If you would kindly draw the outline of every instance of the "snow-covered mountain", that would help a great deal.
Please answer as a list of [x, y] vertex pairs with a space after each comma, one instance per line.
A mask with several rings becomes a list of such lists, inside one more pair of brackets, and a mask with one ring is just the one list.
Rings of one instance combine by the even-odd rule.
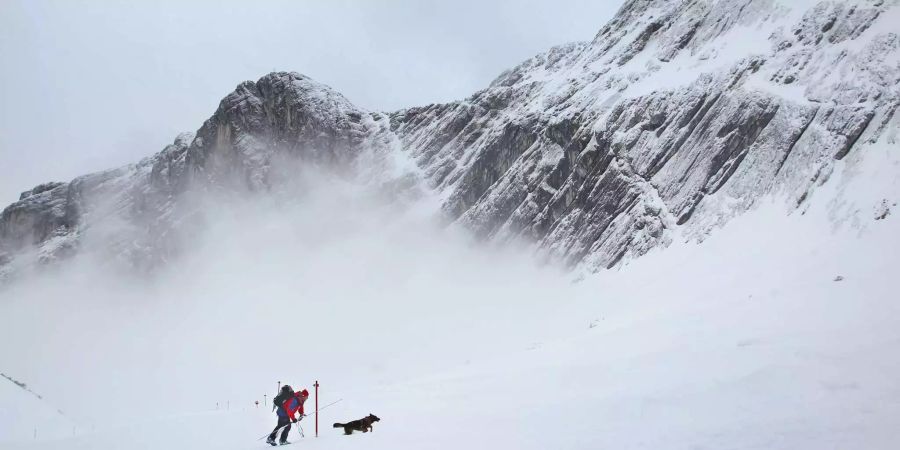
[[[130, 166], [79, 177], [67, 183], [47, 183], [29, 190], [0, 215], [0, 275], [73, 253], [87, 240], [101, 241], [116, 255], [135, 265], [155, 265], [178, 252], [180, 240], [189, 239], [198, 214], [186, 199], [193, 189], [221, 192], [242, 188], [261, 193], [277, 187], [291, 161], [341, 170], [374, 181], [394, 195], [422, 188], [438, 193], [448, 219], [472, 229], [477, 235], [499, 241], [522, 237], [537, 243], [541, 256], [590, 269], [610, 267], [677, 239], [699, 239], [772, 193], [785, 202], [787, 212], [802, 208], [848, 154], [863, 159], [869, 144], [896, 145], [900, 96], [900, 11], [897, 0], [802, 1], [756, 0], [629, 0], [592, 41], [555, 47], [500, 75], [490, 86], [464, 100], [385, 113], [366, 111], [328, 87], [297, 73], [273, 73], [238, 86], [195, 134], [183, 134], [159, 153]], [[880, 198], [877, 204], [849, 206], [850, 211], [874, 209], [887, 216], [896, 199]]]
[[[0, 293], [0, 351], [6, 365], [47, 389], [80, 426], [64, 428], [67, 439], [49, 439], [47, 428], [61, 423], [6, 395], [0, 383], [0, 448], [6, 450], [263, 449], [262, 436], [276, 425], [269, 404], [278, 379], [305, 388], [320, 380], [319, 406], [343, 399], [320, 414], [319, 438], [314, 438], [314, 417], [304, 418], [305, 439], [295, 427], [288, 437], [298, 446], [325, 449], [653, 449], [894, 450], [900, 407], [900, 307], [896, 300], [896, 269], [900, 264], [900, 247], [895, 215], [874, 223], [860, 237], [855, 229], [830, 230], [823, 196], [815, 196], [805, 215], [786, 216], [771, 200], [729, 222], [700, 245], [680, 242], [632, 261], [625, 270], [605, 270], [578, 283], [530, 264], [518, 254], [505, 257], [449, 239], [438, 242], [416, 233], [422, 223], [388, 227], [368, 214], [350, 218], [363, 201], [328, 216], [332, 201], [320, 202], [298, 220], [284, 221], [284, 212], [249, 214], [238, 228], [263, 230], [235, 237], [230, 227], [203, 237], [211, 244], [185, 256], [151, 286], [120, 278], [43, 276]], [[371, 434], [347, 436], [328, 425], [361, 417], [371, 412], [382, 418]], [[885, 169], [900, 163], [897, 156], [877, 160]], [[859, 193], [868, 181], [857, 178], [852, 187]], [[878, 165], [866, 167], [881, 177]]]

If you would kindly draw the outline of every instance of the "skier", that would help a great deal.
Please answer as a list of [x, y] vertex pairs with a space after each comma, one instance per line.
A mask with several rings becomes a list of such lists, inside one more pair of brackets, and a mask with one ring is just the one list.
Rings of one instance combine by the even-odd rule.
[[[296, 393], [289, 385], [284, 385], [279, 394], [273, 401], [277, 408], [278, 422], [276, 427], [268, 437], [266, 442], [273, 446], [278, 445], [275, 440], [277, 432], [281, 429], [280, 445], [289, 444], [287, 437], [291, 428], [291, 424], [300, 421], [304, 416], [304, 404], [310, 393], [305, 389]], [[299, 413], [299, 418], [294, 417], [294, 413]]]

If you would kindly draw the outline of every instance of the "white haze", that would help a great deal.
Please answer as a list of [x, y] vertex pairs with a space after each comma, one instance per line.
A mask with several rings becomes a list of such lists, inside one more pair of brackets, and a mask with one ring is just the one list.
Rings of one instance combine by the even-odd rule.
[[[900, 263], [896, 214], [875, 220], [870, 206], [886, 198], [896, 203], [899, 160], [893, 145], [881, 142], [837, 162], [834, 173], [799, 212], [789, 215], [777, 195], [732, 221], [701, 244], [680, 241], [630, 263], [623, 270], [603, 272], [575, 283], [555, 269], [535, 267], [526, 254], [476, 245], [464, 234], [436, 223], [431, 200], [397, 201], [375, 185], [312, 174], [263, 196], [198, 197], [208, 227], [187, 246], [188, 253], [150, 281], [124, 277], [117, 268], [85, 257], [56, 275], [36, 277], [0, 294], [0, 343], [5, 371], [26, 382], [72, 420], [35, 412], [35, 402], [8, 383], [0, 384], [0, 399], [16, 408], [1, 445], [13, 449], [261, 449], [259, 437], [274, 425], [271, 412], [250, 403], [273, 391], [278, 380], [307, 388], [316, 378], [322, 383], [321, 405], [345, 399], [324, 412], [320, 439], [313, 439], [309, 418], [304, 439], [292, 430], [291, 439], [324, 449], [565, 448], [765, 448], [769, 449], [894, 448], [896, 423], [900, 413], [896, 270]], [[373, 434], [346, 437], [326, 424], [358, 418], [371, 411], [382, 417]]]
[[[277, 380], [307, 385], [317, 378], [330, 387], [395, 380], [507, 349], [541, 336], [569, 283], [560, 272], [538, 268], [528, 255], [517, 251], [479, 250], [464, 233], [445, 228], [436, 218], [436, 203], [425, 197], [409, 204], [380, 194], [373, 187], [322, 173], [309, 173], [272, 193], [195, 195], [193, 206], [203, 211], [202, 231], [192, 234], [181, 254], [151, 277], [135, 276], [109, 258], [103, 247], [105, 237], [120, 232], [103, 223], [87, 229], [83, 254], [51, 276], [38, 276], [0, 292], [0, 347], [6, 372], [24, 380], [78, 423], [89, 424], [132, 420], [135, 406], [129, 396], [139, 395], [142, 417], [213, 409], [216, 404], [246, 405], [270, 393]], [[461, 345], [467, 334], [493, 337], [474, 346]], [[508, 320], [508, 312], [515, 310], [532, 323]]]
[[[842, 160], [801, 210], [789, 214], [782, 198], [766, 199], [700, 244], [679, 240], [623, 267], [573, 282], [576, 275], [537, 264], [529, 248], [494, 248], [442, 223], [435, 198], [400, 195], [368, 179], [364, 182], [316, 170], [288, 172], [272, 192], [193, 192], [186, 206], [202, 213], [188, 218], [181, 253], [150, 274], [138, 273], [105, 251], [108, 238], [122, 232], [123, 223], [105, 220], [87, 229], [78, 258], [0, 289], [0, 371], [25, 382], [44, 398], [40, 402], [0, 378], [0, 449], [261, 449], [257, 438], [274, 425], [269, 409], [251, 407], [281, 381], [303, 388], [321, 381], [323, 403], [345, 398], [323, 415], [327, 424], [376, 413], [384, 419], [372, 434], [346, 438], [330, 428], [299, 445], [374, 450], [406, 448], [617, 448], [894, 449], [900, 413], [900, 308], [896, 300], [896, 275], [900, 262], [897, 213], [874, 221], [873, 205], [900, 201], [899, 159], [894, 141], [859, 148]], [[76, 66], [72, 81], [92, 83], [85, 92], [21, 89], [22, 83], [6, 82], [0, 134], [2, 183], [76, 175], [73, 168], [100, 168], [156, 151], [178, 131], [197, 127], [221, 97], [238, 82], [274, 68], [303, 71], [340, 89], [361, 85], [349, 98], [378, 109], [378, 94], [404, 105], [424, 86], [444, 86], [448, 97], [491, 72], [495, 52], [485, 51], [478, 70], [461, 69], [437, 83], [425, 74], [454, 69], [457, 59], [427, 52], [429, 43], [411, 42], [425, 62], [399, 49], [406, 21], [379, 10], [396, 33], [382, 45], [361, 44], [367, 32], [335, 19], [316, 24], [342, 43], [331, 55], [301, 53], [276, 30], [300, 29], [289, 15], [240, 8], [222, 13], [234, 19], [278, 16], [276, 21], [247, 20], [245, 28], [200, 16], [170, 17], [165, 31], [190, 32], [193, 25], [223, 30], [238, 47], [223, 45], [220, 33], [184, 43], [178, 34], [165, 35], [168, 44], [186, 49], [170, 57], [145, 45], [156, 40], [142, 27], [131, 42], [109, 39], [117, 55], [154, 62], [154, 72], [98, 65], [106, 54], [88, 45], [107, 36], [91, 34], [92, 22], [68, 20], [80, 33], [50, 35], [53, 66], [19, 64], [15, 75], [59, 82], [58, 73]], [[453, 13], [466, 35], [484, 32], [500, 17], [527, 12], [510, 4], [485, 16], [448, 2], [427, 16]], [[409, 74], [398, 80], [390, 76], [341, 53], [354, 42], [357, 56], [371, 52]], [[344, 62], [329, 78], [284, 60], [292, 54], [311, 64], [315, 57]], [[567, 29], [556, 16], [546, 16], [555, 26], [511, 25], [524, 40], [529, 29]], [[172, 92], [160, 80], [189, 66]], [[121, 22], [99, 14], [106, 26], [123, 30], [142, 21]], [[252, 58], [259, 42], [279, 45], [274, 53]], [[465, 44], [456, 56], [467, 58], [483, 48]], [[33, 91], [47, 96], [33, 106], [24, 101]], [[214, 82], [197, 70], [215, 63]], [[194, 13], [220, 14], [208, 5], [196, 4]], [[196, 102], [181, 95], [203, 84]], [[606, 20], [584, 13], [593, 30]], [[116, 122], [148, 125], [119, 132]], [[19, 28], [40, 27], [39, 21], [15, 23]], [[15, 192], [0, 183], [0, 199]], [[470, 42], [492, 43], [481, 33]], [[68, 18], [58, 12], [49, 27]], [[363, 11], [388, 7], [372, 2]], [[549, 14], [550, 5], [531, 13]]]

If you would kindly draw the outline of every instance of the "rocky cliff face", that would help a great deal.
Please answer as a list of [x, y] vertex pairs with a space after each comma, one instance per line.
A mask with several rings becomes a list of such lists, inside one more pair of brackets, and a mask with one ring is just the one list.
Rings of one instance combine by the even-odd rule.
[[679, 237], [698, 238], [770, 194], [785, 198], [790, 208], [800, 208], [829, 176], [836, 162], [880, 139], [899, 124], [896, 113], [900, 101], [900, 11], [897, 1], [629, 0], [592, 41], [556, 47], [500, 75], [490, 86], [465, 100], [386, 113], [363, 111], [329, 88], [296, 73], [274, 73], [241, 85], [222, 101], [216, 113], [193, 135], [184, 135], [158, 154], [132, 166], [32, 188], [0, 215], [0, 263], [9, 269], [27, 253], [47, 261], [76, 250], [84, 232], [114, 217], [134, 226], [135, 237], [108, 236], [114, 248], [131, 260], [158, 260], [178, 248], [167, 236], [184, 219], [178, 205], [189, 186], [220, 187], [232, 183], [263, 191], [273, 182], [271, 169], [284, 155], [334, 167], [357, 168], [395, 152], [414, 160], [423, 183], [441, 194], [447, 219], [463, 224], [485, 239], [504, 240], [523, 236], [536, 242], [541, 254], [553, 260], [594, 269], [612, 266]]
[[880, 2], [824, 2], [810, 4], [741, 0], [737, 1], [630, 1], [591, 43], [557, 47], [501, 75], [490, 87], [461, 102], [392, 113], [393, 128], [436, 186], [450, 192], [446, 207], [448, 214], [486, 236], [499, 238], [527, 234], [550, 254], [570, 264], [585, 262], [594, 267], [609, 267], [624, 257], [639, 255], [681, 233], [699, 236], [773, 191], [782, 192], [798, 207], [829, 174], [833, 163], [863, 142], [878, 140], [898, 107], [898, 37], [896, 4]]
[[268, 75], [256, 82], [244, 82], [222, 100], [216, 112], [196, 132], [183, 134], [159, 153], [136, 164], [109, 171], [83, 176], [66, 183], [48, 183], [23, 193], [20, 200], [6, 208], [0, 217], [0, 255], [4, 255], [7, 273], [12, 271], [15, 260], [22, 259], [32, 263], [48, 263], [73, 252], [88, 239], [101, 243], [124, 263], [139, 267], [156, 265], [178, 251], [179, 240], [185, 237], [179, 231], [196, 225], [195, 212], [184, 198], [190, 189], [226, 191], [236, 188], [264, 191], [274, 182], [272, 168], [282, 160], [298, 158], [311, 163], [347, 166], [365, 149], [379, 147], [381, 130], [389, 128], [386, 118], [356, 109], [340, 94], [299, 74], [276, 73]]

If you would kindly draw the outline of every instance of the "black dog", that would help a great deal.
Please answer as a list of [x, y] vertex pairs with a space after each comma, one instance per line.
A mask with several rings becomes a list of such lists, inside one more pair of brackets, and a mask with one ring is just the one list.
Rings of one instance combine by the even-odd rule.
[[373, 431], [372, 424], [381, 420], [373, 414], [371, 414], [361, 419], [352, 421], [344, 424], [340, 423], [334, 423], [333, 428], [344, 428], [344, 435], [350, 435], [354, 431], [362, 431], [363, 433]]

